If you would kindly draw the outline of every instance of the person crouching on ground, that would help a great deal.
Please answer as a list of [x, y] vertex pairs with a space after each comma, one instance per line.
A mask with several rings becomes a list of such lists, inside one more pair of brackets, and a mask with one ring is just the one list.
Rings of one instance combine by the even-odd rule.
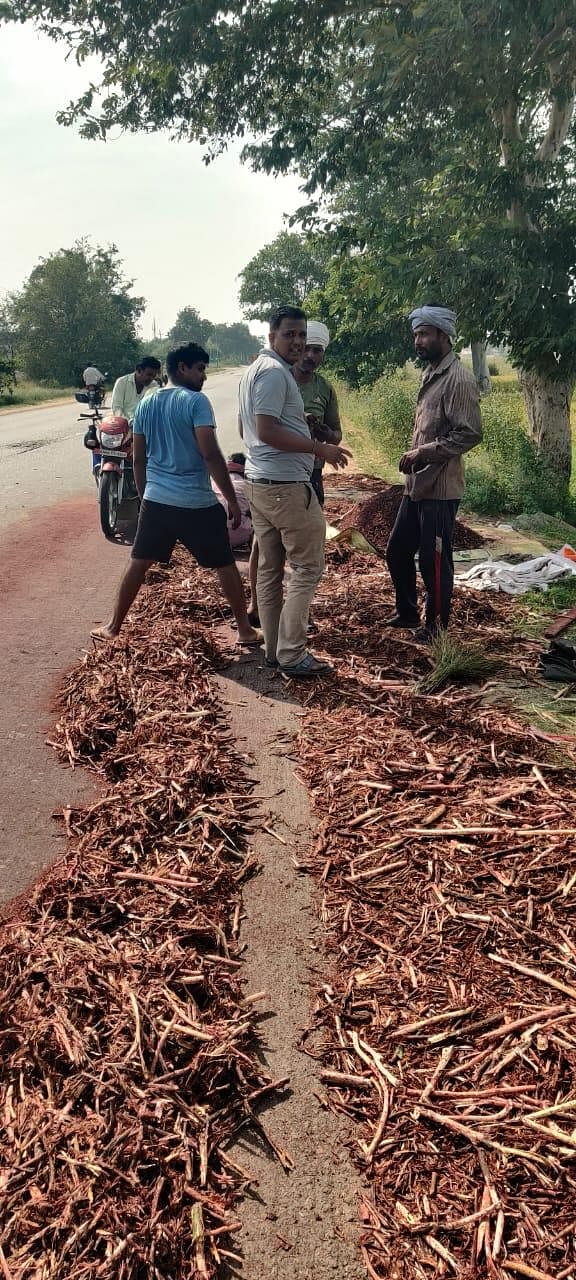
[[121, 581], [111, 622], [91, 632], [97, 638], [112, 638], [118, 635], [124, 620], [144, 581], [147, 570], [154, 561], [168, 562], [176, 543], [180, 541], [202, 567], [216, 570], [222, 589], [236, 620], [240, 643], [257, 646], [263, 637], [248, 623], [243, 585], [233, 557], [227, 530], [226, 514], [211, 486], [211, 476], [224, 495], [234, 527], [240, 527], [242, 515], [226, 464], [216, 439], [214, 414], [209, 400], [202, 392], [210, 356], [201, 346], [191, 343], [167, 353], [166, 365], [170, 380], [169, 386], [142, 400], [136, 410], [133, 422], [133, 454], [135, 481], [142, 504], [130, 565]]
[[[264, 633], [267, 664], [280, 667], [283, 674], [297, 678], [318, 676], [331, 671], [330, 665], [309, 653], [306, 645], [310, 603], [324, 570], [325, 519], [310, 482], [315, 457], [329, 462], [337, 468], [347, 466], [350, 454], [339, 446], [312, 440], [305, 415], [302, 398], [291, 370], [306, 346], [307, 329], [305, 313], [300, 308], [288, 306], [277, 308], [270, 320], [269, 344], [246, 371], [241, 381], [239, 412], [247, 455], [246, 486], [259, 553], [257, 584], [258, 611]], [[291, 568], [284, 601], [283, 586], [286, 560]]]
[[[253, 528], [249, 504], [246, 494], [245, 477], [245, 468], [246, 458], [242, 452], [231, 454], [227, 461], [228, 470], [241, 513], [242, 519], [239, 527], [234, 527], [231, 518], [228, 519], [228, 532], [232, 549], [249, 548], [253, 535]], [[213, 481], [212, 486], [218, 499], [227, 511], [228, 505], [224, 496]]]
[[[456, 513], [464, 491], [463, 455], [481, 442], [482, 433], [478, 388], [471, 372], [464, 368], [452, 348], [456, 333], [456, 316], [454, 310], [438, 305], [425, 305], [412, 312], [409, 318], [413, 331], [416, 357], [428, 363], [418, 396], [411, 448], [400, 460], [399, 468], [406, 476], [406, 490], [388, 544], [386, 556], [396, 595], [396, 612], [385, 624], [394, 628], [415, 629], [415, 640], [428, 644], [439, 630], [448, 626], [454, 583], [453, 547]], [[420, 626], [415, 561], [417, 553], [426, 594], [424, 627]]]

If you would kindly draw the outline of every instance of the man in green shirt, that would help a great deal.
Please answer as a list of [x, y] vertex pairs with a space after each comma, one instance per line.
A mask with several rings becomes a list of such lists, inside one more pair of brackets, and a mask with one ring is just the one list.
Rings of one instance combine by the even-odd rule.
[[[302, 355], [292, 369], [303, 399], [306, 418], [313, 438], [321, 442], [338, 445], [343, 440], [337, 398], [333, 387], [319, 371], [323, 363], [326, 349], [330, 340], [329, 330], [322, 322], [308, 320], [307, 325], [307, 343]], [[310, 482], [316, 493], [321, 506], [325, 503], [322, 473], [324, 463], [316, 458]]]

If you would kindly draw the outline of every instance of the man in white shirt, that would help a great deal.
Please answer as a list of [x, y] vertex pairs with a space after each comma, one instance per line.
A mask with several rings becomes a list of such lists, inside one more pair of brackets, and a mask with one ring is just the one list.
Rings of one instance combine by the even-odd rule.
[[111, 411], [114, 416], [124, 416], [131, 424], [138, 405], [155, 382], [161, 370], [161, 364], [155, 357], [145, 356], [138, 364], [133, 372], [117, 379], [112, 392]]
[[[269, 348], [265, 348], [247, 370], [240, 385], [240, 418], [247, 455], [246, 490], [259, 549], [257, 592], [259, 614], [265, 639], [267, 665], [279, 667], [284, 675], [299, 678], [323, 675], [332, 668], [308, 651], [306, 641], [311, 600], [324, 568], [325, 519], [310, 481], [315, 457], [338, 467], [346, 467], [350, 454], [339, 446], [313, 440], [305, 416], [303, 400], [291, 369], [305, 349], [307, 337], [306, 315], [299, 307], [286, 306], [276, 309], [270, 320]], [[285, 562], [291, 566], [285, 602], [282, 597]]]
[[83, 373], [83, 380], [87, 389], [95, 388], [99, 386], [105, 381], [105, 375], [100, 372], [96, 366], [88, 365]]

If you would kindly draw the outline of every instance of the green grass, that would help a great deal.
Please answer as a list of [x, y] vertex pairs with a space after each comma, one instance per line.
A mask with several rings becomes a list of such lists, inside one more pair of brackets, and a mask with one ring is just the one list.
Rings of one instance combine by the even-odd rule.
[[478, 645], [463, 644], [448, 632], [443, 631], [432, 641], [431, 652], [433, 663], [431, 671], [419, 681], [418, 688], [424, 693], [435, 693], [450, 681], [473, 682], [485, 679], [501, 665], [501, 660], [493, 654], [489, 654]]
[[527, 592], [522, 598], [522, 604], [544, 615], [556, 615], [576, 605], [576, 577], [562, 579], [551, 584], [546, 592], [538, 591]]
[[0, 395], [0, 408], [14, 408], [24, 406], [40, 404], [52, 400], [69, 398], [73, 399], [76, 388], [65, 388], [54, 386], [46, 386], [23, 380], [17, 384], [12, 394]]

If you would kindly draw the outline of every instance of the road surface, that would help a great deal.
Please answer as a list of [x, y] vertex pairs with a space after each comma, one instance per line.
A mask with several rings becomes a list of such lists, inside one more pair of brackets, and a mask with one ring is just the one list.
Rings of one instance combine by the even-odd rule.
[[[89, 629], [109, 615], [112, 597], [129, 555], [128, 547], [106, 543], [100, 531], [89, 455], [81, 443], [85, 427], [77, 421], [76, 405], [62, 405], [0, 414], [0, 528], [2, 532], [2, 556], [0, 560], [0, 597], [2, 601], [0, 677], [0, 905], [19, 895], [64, 848], [51, 813], [92, 793], [90, 780], [61, 767], [45, 743], [53, 722], [55, 695], [63, 672], [77, 661], [83, 650], [90, 651]], [[211, 374], [205, 387], [215, 407], [220, 445], [226, 454], [241, 448], [236, 425], [239, 370]]]
[[[72, 403], [0, 414], [0, 466], [2, 477], [0, 492], [0, 528], [19, 518], [26, 518], [32, 510], [84, 492], [88, 496], [93, 490], [90, 468], [90, 456], [81, 443], [88, 423], [78, 422], [78, 414], [85, 407]], [[212, 401], [218, 425], [218, 435], [221, 447], [226, 455], [242, 447], [237, 431], [237, 394], [240, 369], [210, 373], [204, 389]]]

